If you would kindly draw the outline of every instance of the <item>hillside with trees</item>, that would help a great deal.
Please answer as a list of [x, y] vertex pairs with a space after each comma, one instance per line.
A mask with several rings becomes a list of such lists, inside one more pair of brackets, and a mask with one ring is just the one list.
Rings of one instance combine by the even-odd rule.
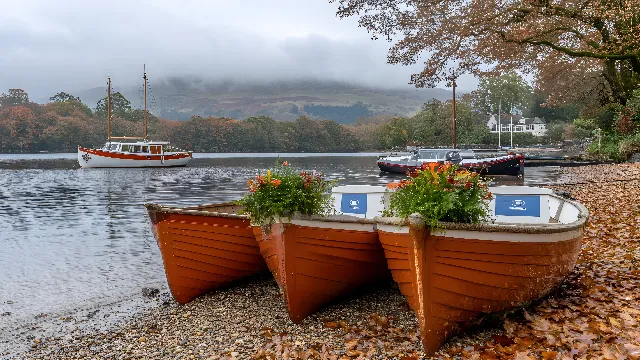
[[[184, 121], [167, 120], [148, 113], [148, 132], [151, 139], [171, 141], [176, 146], [197, 152], [349, 152], [383, 150], [414, 144], [429, 146], [450, 146], [453, 142], [452, 119], [452, 100], [440, 101], [435, 99], [425, 103], [413, 117], [372, 115], [360, 103], [348, 108], [356, 123], [346, 124], [337, 107], [315, 105], [288, 110], [299, 112], [293, 121], [283, 121], [267, 116], [253, 116], [243, 120], [217, 116], [194, 116]], [[11, 89], [0, 97], [0, 152], [75, 152], [78, 145], [87, 146], [101, 146], [106, 140], [106, 98], [98, 99], [93, 111], [76, 96], [62, 92], [52, 96], [47, 104], [37, 104], [30, 101], [27, 93], [19, 89]], [[506, 92], [522, 85], [521, 78], [508, 74], [496, 81], [482, 81], [478, 91], [461, 96], [457, 102], [457, 144], [481, 144], [487, 146], [497, 146], [497, 134], [491, 133], [486, 125], [487, 111], [494, 107], [494, 100], [482, 94]], [[544, 111], [552, 116], [548, 120], [552, 129], [547, 137], [539, 138], [529, 134], [514, 134], [514, 144], [521, 145], [555, 142], [589, 136], [595, 123], [585, 120], [565, 121], [571, 109], [542, 107], [538, 97], [528, 91], [515, 91], [521, 95], [512, 98], [524, 112], [532, 113]], [[122, 93], [116, 91], [112, 96], [112, 136], [140, 136], [143, 132], [144, 110], [136, 109]], [[305, 111], [335, 119], [319, 120], [301, 115]], [[640, 103], [636, 98], [634, 104]]]
[[[149, 110], [162, 118], [183, 121], [195, 116], [229, 117], [236, 119], [244, 119], [254, 116], [268, 116], [281, 121], [295, 121], [300, 115], [315, 119], [329, 119], [346, 124], [354, 123], [357, 118], [375, 115], [412, 116], [420, 110], [422, 104], [432, 99], [446, 100], [451, 98], [451, 91], [442, 89], [400, 90], [368, 87], [354, 84], [331, 81], [310, 80], [282, 81], [266, 83], [240, 83], [229, 81], [210, 81], [194, 78], [152, 79], [149, 94]], [[134, 87], [120, 86], [115, 82], [115, 92], [119, 92], [131, 101], [132, 107], [141, 107], [143, 98], [140, 89]], [[87, 104], [94, 104], [106, 95], [105, 88], [95, 88], [77, 94]]]

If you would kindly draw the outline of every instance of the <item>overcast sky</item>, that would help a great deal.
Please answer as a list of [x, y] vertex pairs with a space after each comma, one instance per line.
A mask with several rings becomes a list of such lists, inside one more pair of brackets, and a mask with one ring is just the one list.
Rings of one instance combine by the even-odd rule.
[[[420, 64], [410, 67], [386, 64], [386, 56], [390, 43], [383, 40], [372, 41], [366, 30], [357, 26], [357, 18], [339, 19], [335, 15], [338, 5], [327, 0], [142, 0], [0, 0], [0, 93], [15, 87], [26, 89], [34, 98], [49, 96], [58, 91], [70, 92], [103, 86], [109, 73], [115, 84], [123, 85], [139, 81], [144, 62], [150, 77], [158, 79], [166, 76], [195, 75], [216, 79], [224, 78], [251, 81], [308, 77], [356, 82], [383, 87], [406, 87], [411, 73], [420, 70]], [[459, 80], [460, 90], [475, 88], [477, 81], [469, 76]]]

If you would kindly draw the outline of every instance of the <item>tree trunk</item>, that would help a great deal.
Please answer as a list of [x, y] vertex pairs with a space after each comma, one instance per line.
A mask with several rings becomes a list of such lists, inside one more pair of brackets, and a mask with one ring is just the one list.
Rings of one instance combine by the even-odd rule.
[[638, 57], [634, 57], [636, 58], [632, 58], [629, 60], [632, 66], [633, 72], [636, 73], [640, 78], [640, 58]]
[[619, 71], [615, 60], [606, 60], [605, 62], [603, 74], [604, 77], [610, 86], [614, 100], [624, 106], [625, 106], [627, 101], [627, 97], [624, 90], [624, 87], [621, 81]]

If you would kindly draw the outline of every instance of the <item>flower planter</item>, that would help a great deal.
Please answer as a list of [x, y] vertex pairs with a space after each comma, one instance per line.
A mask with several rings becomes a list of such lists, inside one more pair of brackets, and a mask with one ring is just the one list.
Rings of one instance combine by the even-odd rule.
[[379, 217], [375, 218], [389, 268], [401, 291], [418, 317], [424, 349], [428, 355], [433, 355], [448, 338], [465, 327], [470, 321], [484, 313], [498, 312], [523, 305], [532, 300], [545, 296], [570, 273], [578, 257], [588, 210], [580, 204], [551, 195], [554, 212], [548, 224], [444, 224], [445, 230], [430, 232], [422, 217], [416, 214], [407, 219]]

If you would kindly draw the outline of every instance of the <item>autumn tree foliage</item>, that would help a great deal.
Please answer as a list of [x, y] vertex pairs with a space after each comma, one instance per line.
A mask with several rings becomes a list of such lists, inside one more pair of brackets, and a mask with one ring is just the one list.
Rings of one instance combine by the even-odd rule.
[[[391, 64], [414, 64], [424, 52], [429, 54], [422, 71], [411, 76], [411, 83], [418, 87], [432, 87], [456, 74], [467, 72], [478, 74], [482, 72], [502, 73], [509, 70], [518, 69], [535, 73], [548, 81], [554, 71], [570, 70], [570, 75], [559, 80], [571, 83], [574, 89], [587, 92], [584, 96], [593, 95], [622, 104], [626, 103], [633, 89], [640, 81], [640, 8], [637, 0], [385, 0], [328, 0], [339, 3], [338, 14], [341, 18], [360, 15], [359, 24], [373, 34], [373, 38], [383, 36], [390, 40], [397, 36], [402, 37], [390, 48], [388, 60]], [[585, 79], [597, 89], [585, 89]], [[560, 91], [554, 93], [549, 88], [541, 90], [558, 96]], [[553, 82], [544, 82], [552, 88]], [[558, 86], [566, 92], [567, 87]]]

